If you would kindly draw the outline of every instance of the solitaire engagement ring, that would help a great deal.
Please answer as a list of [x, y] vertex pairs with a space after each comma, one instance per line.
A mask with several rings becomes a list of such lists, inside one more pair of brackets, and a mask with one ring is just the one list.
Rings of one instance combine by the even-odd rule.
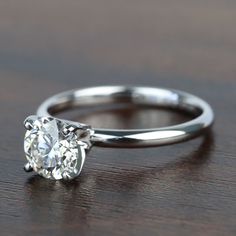
[[[26, 130], [24, 142], [24, 149], [28, 163], [23, 167], [27, 172], [33, 170], [43, 177], [56, 180], [63, 179], [68, 180], [77, 177], [81, 171], [87, 154], [92, 145], [96, 145], [110, 147], [145, 147], [167, 145], [187, 140], [201, 134], [213, 124], [214, 116], [212, 109], [207, 102], [193, 95], [181, 91], [161, 88], [118, 86], [104, 86], [102, 87], [94, 87], [69, 91], [58, 94], [48, 99], [40, 105], [36, 115], [27, 117], [24, 123]], [[187, 112], [195, 116], [192, 120], [176, 125], [159, 128], [139, 129], [108, 129], [94, 128], [89, 125], [63, 119], [55, 118], [54, 115], [63, 111], [81, 107], [98, 106], [104, 104], [116, 104], [118, 103], [126, 103], [138, 106], [152, 106], [170, 109], [174, 109], [180, 112]]]

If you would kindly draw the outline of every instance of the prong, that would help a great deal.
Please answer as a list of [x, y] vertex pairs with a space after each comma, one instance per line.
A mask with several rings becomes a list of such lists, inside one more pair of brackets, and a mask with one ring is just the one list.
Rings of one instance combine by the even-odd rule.
[[65, 127], [64, 127], [63, 131], [64, 135], [67, 135], [71, 133], [76, 132], [76, 130], [79, 128], [74, 125], [69, 125]]
[[94, 133], [94, 130], [90, 129], [84, 130], [79, 130], [79, 128], [77, 134], [79, 139], [78, 144], [82, 146], [84, 146], [85, 149], [90, 149], [90, 148], [92, 145], [91, 141], [91, 137]]
[[51, 117], [43, 117], [41, 118], [44, 124], [48, 123], [48, 122], [53, 120], [55, 118]]
[[27, 130], [31, 130], [33, 128], [32, 123], [31, 123], [27, 121], [24, 122], [24, 126]]
[[24, 126], [27, 130], [31, 130], [33, 128], [33, 124], [37, 118], [36, 116], [30, 116], [26, 118], [24, 122]]
[[25, 172], [29, 172], [33, 171], [33, 169], [31, 165], [29, 164], [31, 163], [26, 163], [24, 166], [24, 170]]

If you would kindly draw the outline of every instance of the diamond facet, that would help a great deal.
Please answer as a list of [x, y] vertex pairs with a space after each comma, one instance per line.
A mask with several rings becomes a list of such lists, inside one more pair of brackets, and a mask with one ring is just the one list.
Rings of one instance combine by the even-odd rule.
[[[71, 125], [64, 121], [50, 117], [30, 117], [25, 120], [25, 125], [27, 129], [25, 136], [24, 145], [25, 154], [30, 166], [32, 167], [35, 172], [46, 178], [53, 179], [72, 179], [79, 175], [84, 163], [86, 151], [90, 145], [89, 139], [92, 131], [87, 127], [76, 127]], [[82, 141], [78, 139], [82, 133], [86, 134]]]

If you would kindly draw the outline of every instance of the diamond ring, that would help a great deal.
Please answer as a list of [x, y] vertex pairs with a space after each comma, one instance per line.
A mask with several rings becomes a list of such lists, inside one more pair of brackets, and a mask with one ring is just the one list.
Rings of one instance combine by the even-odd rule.
[[[214, 115], [212, 110], [208, 103], [201, 99], [193, 95], [177, 90], [160, 88], [142, 87], [112, 86], [102, 86], [68, 91], [56, 95], [48, 99], [40, 105], [36, 115], [27, 117], [24, 123], [26, 130], [24, 142], [24, 150], [26, 155], [27, 163], [23, 168], [28, 172], [33, 170], [45, 178], [57, 180], [62, 179], [69, 180], [78, 176], [82, 169], [86, 155], [93, 145], [112, 147], [142, 147], [168, 145], [187, 140], [201, 134], [211, 126], [214, 119]], [[138, 106], [153, 106], [167, 108], [190, 113], [195, 116], [193, 119], [184, 123], [176, 125], [159, 128], [141, 129], [107, 129], [93, 128], [89, 125], [79, 123], [54, 117], [56, 113], [78, 107], [98, 106], [104, 104], [113, 104], [116, 103], [125, 103], [134, 104]]]

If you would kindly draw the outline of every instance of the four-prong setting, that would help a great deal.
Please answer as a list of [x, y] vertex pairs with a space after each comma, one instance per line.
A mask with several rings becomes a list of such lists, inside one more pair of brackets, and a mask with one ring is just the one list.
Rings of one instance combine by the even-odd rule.
[[44, 117], [30, 116], [25, 120], [24, 125], [27, 130], [25, 135], [24, 146], [26, 157], [28, 161], [24, 168], [26, 172], [33, 170], [42, 176], [49, 179], [72, 179], [78, 176], [82, 169], [85, 159], [86, 153], [91, 146], [90, 138], [94, 132], [89, 126], [77, 123], [69, 122], [51, 117]]

